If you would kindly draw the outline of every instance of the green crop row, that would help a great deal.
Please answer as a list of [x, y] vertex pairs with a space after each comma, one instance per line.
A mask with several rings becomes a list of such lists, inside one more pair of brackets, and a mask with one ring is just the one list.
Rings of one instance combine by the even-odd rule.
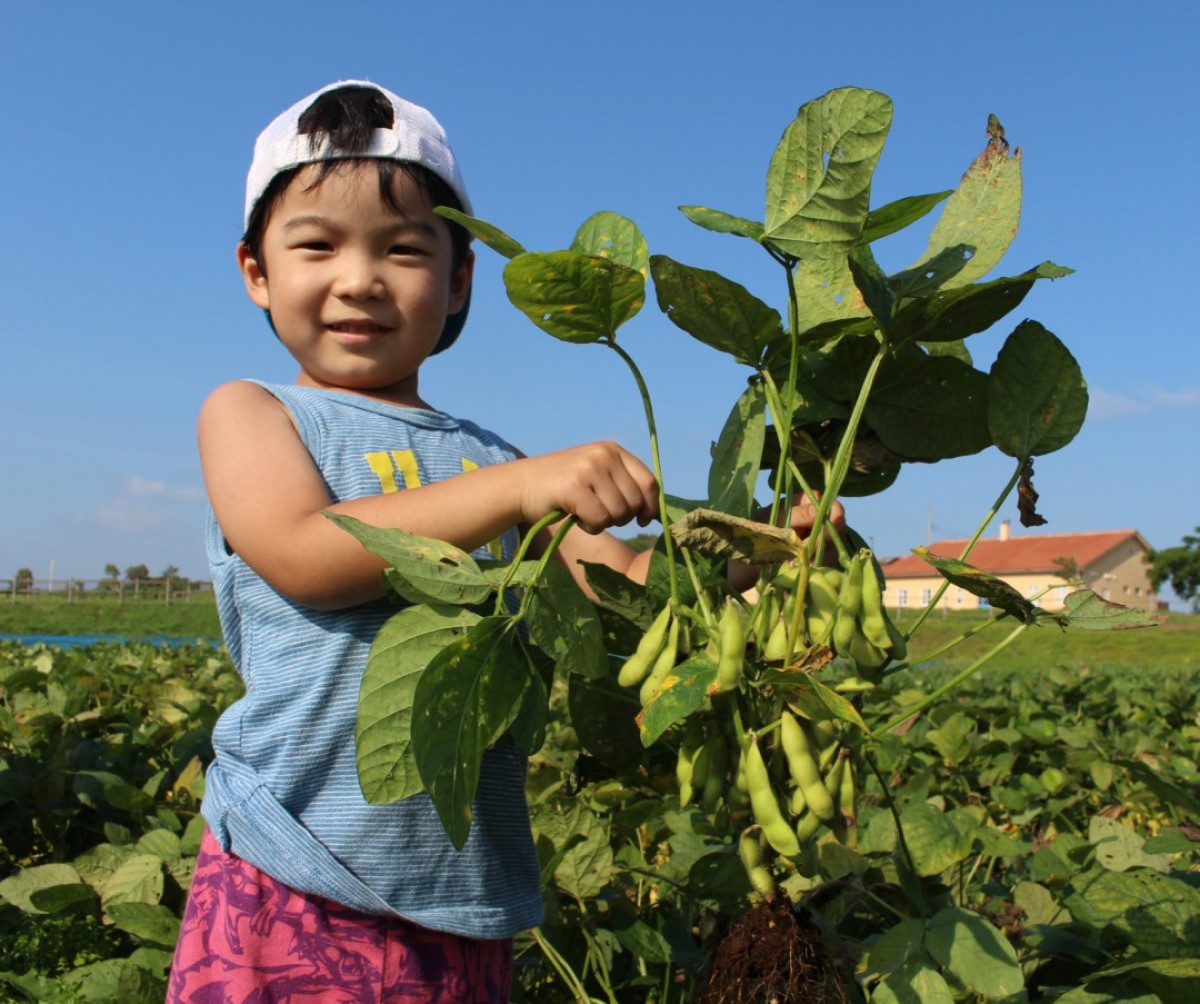
[[[1200, 782], [1194, 752], [1200, 740], [1200, 670], [1113, 671], [1049, 665], [1040, 672], [993, 669], [872, 748], [869, 761], [854, 764], [859, 783], [856, 838], [819, 839], [783, 888], [798, 910], [779, 915], [813, 943], [813, 977], [829, 995], [887, 997], [887, 985], [919, 986], [934, 971], [944, 974], [927, 999], [1006, 999], [1035, 1001], [1186, 1000], [1200, 974]], [[0, 652], [0, 1000], [160, 1001], [201, 828], [198, 810], [214, 717], [241, 691], [235, 672], [220, 649], [100, 645], [64, 651], [4, 644]], [[719, 819], [701, 805], [678, 806], [672, 752], [657, 748], [622, 767], [583, 756], [565, 715], [552, 718], [547, 744], [532, 762], [529, 794], [533, 824], [542, 859], [548, 920], [520, 939], [514, 1001], [694, 1001], [716, 953], [756, 895]], [[897, 717], [940, 683], [940, 674], [902, 672], [886, 679], [884, 699]], [[965, 926], [988, 953], [954, 958], [955, 935]], [[631, 719], [613, 718], [613, 747], [638, 747]], [[746, 961], [726, 954], [715, 963], [734, 971]]]

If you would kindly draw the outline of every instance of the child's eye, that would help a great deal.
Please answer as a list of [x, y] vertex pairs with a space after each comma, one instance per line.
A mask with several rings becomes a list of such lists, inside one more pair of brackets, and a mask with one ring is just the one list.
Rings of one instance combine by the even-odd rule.
[[402, 244], [391, 246], [388, 253], [392, 255], [408, 255], [419, 254], [420, 250], [414, 246]]
[[332, 250], [332, 246], [329, 242], [323, 241], [307, 241], [300, 244], [299, 247], [304, 250], [317, 251], [328, 251]]

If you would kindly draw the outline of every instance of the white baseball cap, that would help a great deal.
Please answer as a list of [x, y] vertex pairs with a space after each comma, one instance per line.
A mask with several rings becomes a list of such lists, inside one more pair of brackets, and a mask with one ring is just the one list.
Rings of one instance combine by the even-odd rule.
[[[345, 80], [329, 84], [294, 104], [269, 124], [257, 138], [247, 178], [243, 228], [248, 227], [254, 207], [274, 178], [282, 172], [307, 164], [340, 159], [375, 158], [396, 160], [421, 165], [445, 182], [458, 198], [464, 213], [471, 215], [473, 211], [462, 176], [444, 130], [435, 117], [426, 109], [403, 99], [379, 85], [363, 80]], [[299, 120], [316, 99], [327, 92], [349, 86], [372, 88], [385, 97], [393, 108], [393, 126], [388, 129], [374, 129], [368, 148], [354, 153], [332, 149], [327, 138], [314, 149], [309, 136], [299, 132]], [[447, 316], [443, 331], [431, 354], [437, 354], [453, 344], [464, 326], [470, 303], [470, 291], [463, 306], [457, 313]]]
[[[435, 117], [426, 109], [403, 99], [381, 86], [362, 80], [345, 80], [329, 84], [294, 104], [270, 123], [257, 139], [247, 179], [243, 226], [248, 225], [253, 208], [275, 176], [284, 171], [307, 164], [330, 160], [353, 158], [382, 158], [419, 164], [441, 178], [457, 196], [465, 213], [471, 214], [472, 210], [462, 176], [444, 130]], [[384, 96], [392, 106], [394, 117], [392, 129], [375, 129], [367, 149], [352, 153], [331, 149], [328, 139], [315, 149], [310, 146], [310, 137], [299, 132], [299, 119], [316, 99], [327, 92], [349, 86], [359, 86], [374, 89]]]

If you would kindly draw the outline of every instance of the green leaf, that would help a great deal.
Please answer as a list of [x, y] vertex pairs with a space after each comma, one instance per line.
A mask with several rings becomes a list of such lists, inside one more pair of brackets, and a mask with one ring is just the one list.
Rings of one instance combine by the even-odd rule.
[[374, 638], [360, 686], [356, 728], [357, 767], [360, 786], [368, 803], [377, 804], [396, 801], [425, 789], [412, 754], [412, 710], [416, 685], [427, 664], [444, 648], [481, 619], [477, 614], [461, 608], [423, 605], [405, 608], [387, 620]]
[[80, 883], [80, 876], [74, 867], [68, 864], [47, 864], [23, 869], [0, 882], [0, 896], [9, 903], [28, 913], [42, 913], [47, 911], [35, 905], [31, 898], [34, 893], [48, 890], [62, 886], [73, 886]]
[[940, 203], [951, 195], [951, 190], [937, 193], [901, 198], [870, 212], [867, 217], [861, 239], [865, 243], [873, 242], [905, 228], [928, 214]]
[[540, 650], [520, 640], [519, 649], [527, 663], [529, 684], [523, 695], [509, 731], [520, 750], [528, 756], [536, 754], [545, 743], [547, 726], [549, 722], [549, 696], [548, 687], [553, 680], [554, 666]]
[[715, 851], [703, 855], [693, 862], [688, 871], [687, 882], [688, 890], [693, 898], [716, 900], [720, 902], [738, 901], [750, 891], [747, 874], [736, 854], [725, 851]]
[[869, 210], [870, 183], [892, 120], [892, 101], [878, 92], [856, 88], [839, 88], [801, 107], [795, 121], [786, 129], [768, 167], [764, 240], [792, 258], [829, 257], [843, 254], [860, 241]]
[[532, 593], [527, 614], [527, 621], [533, 641], [565, 673], [577, 673], [586, 677], [599, 678], [606, 672], [606, 654], [602, 629], [594, 607], [579, 588], [566, 568], [556, 562], [549, 562], [543, 572], [543, 578], [531, 587]]
[[648, 747], [673, 725], [683, 720], [704, 705], [710, 688], [715, 684], [717, 665], [702, 652], [697, 652], [670, 672], [656, 695], [638, 715], [637, 721], [641, 734], [642, 746]]
[[533, 814], [531, 822], [540, 847], [547, 840], [554, 849], [558, 860], [553, 873], [556, 884], [580, 902], [596, 897], [608, 886], [613, 870], [613, 855], [607, 827], [603, 820], [594, 815], [579, 800], [565, 806], [561, 803], [545, 807]]
[[610, 924], [618, 940], [636, 959], [642, 959], [654, 963], [666, 963], [671, 961], [671, 946], [659, 931], [634, 915], [623, 911], [612, 911]]
[[761, 240], [764, 228], [762, 223], [735, 216], [721, 211], [699, 206], [680, 206], [680, 210], [690, 221], [703, 228], [714, 232], [731, 234], [757, 241]]
[[355, 536], [363, 546], [386, 561], [393, 571], [388, 576], [388, 583], [405, 599], [412, 603], [475, 604], [483, 602], [492, 591], [492, 587], [470, 554], [447, 542], [404, 532], [396, 529], [374, 527], [352, 517], [325, 511], [325, 515], [338, 526]]
[[733, 515], [749, 517], [754, 507], [754, 492], [761, 465], [765, 438], [766, 393], [762, 383], [754, 380], [739, 397], [726, 420], [714, 449], [709, 471], [708, 490], [711, 508]]
[[163, 861], [156, 856], [144, 854], [133, 854], [108, 877], [100, 891], [105, 911], [114, 904], [131, 902], [155, 904], [160, 901], [164, 888]]
[[1121, 873], [1098, 869], [1074, 882], [1076, 893], [1067, 900], [1067, 905], [1076, 919], [1097, 927], [1109, 925], [1147, 956], [1157, 958], [1183, 958], [1200, 956], [1200, 892], [1185, 882], [1149, 869], [1138, 869]]
[[180, 918], [168, 908], [160, 904], [130, 902], [110, 904], [106, 910], [106, 915], [116, 927], [133, 935], [141, 943], [170, 948], [174, 947], [179, 934]]
[[612, 211], [602, 211], [594, 214], [580, 227], [570, 247], [571, 251], [600, 258], [608, 259], [640, 273], [644, 279], [649, 277], [649, 255], [646, 241], [638, 226], [631, 220]]
[[1153, 792], [1164, 803], [1183, 809], [1185, 813], [1194, 818], [1200, 818], [1200, 799], [1193, 795], [1187, 790], [1163, 777], [1150, 766], [1142, 761], [1115, 759], [1114, 764], [1124, 769]]
[[922, 955], [911, 959], [883, 978], [873, 991], [871, 997], [872, 1004], [953, 1004], [954, 997], [947, 982], [937, 969]]
[[939, 875], [970, 855], [972, 844], [970, 836], [961, 832], [950, 817], [925, 802], [914, 802], [904, 807], [901, 813], [901, 824], [904, 837], [918, 875], [926, 877]]
[[416, 684], [412, 713], [412, 749], [421, 778], [434, 803], [450, 841], [460, 850], [468, 838], [483, 752], [499, 739], [517, 715], [530, 678], [528, 662], [519, 648], [512, 618], [487, 616], [472, 626], [467, 635], [451, 642], [432, 658]]
[[924, 343], [956, 342], [987, 329], [1016, 308], [1038, 279], [1053, 279], [1072, 274], [1072, 270], [1046, 262], [1016, 277], [1007, 277], [953, 289], [945, 289], [908, 301], [897, 314], [889, 333], [895, 341], [912, 340]]
[[869, 246], [864, 244], [851, 250], [847, 260], [850, 274], [859, 293], [879, 328], [889, 332], [894, 304], [893, 294], [887, 283], [887, 279], [874, 257]]
[[1142, 849], [1149, 854], [1172, 854], [1189, 853], [1196, 850], [1200, 850], [1200, 842], [1193, 840], [1182, 831], [1178, 829], [1168, 829], [1145, 841]]
[[1062, 615], [1071, 626], [1088, 630], [1118, 630], [1159, 626], [1165, 621], [1163, 616], [1128, 607], [1103, 599], [1089, 589], [1082, 589], [1071, 592], [1064, 600]]
[[1145, 851], [1143, 838], [1121, 822], [1102, 816], [1093, 816], [1089, 822], [1088, 841], [1096, 846], [1096, 861], [1104, 867], [1115, 872], [1126, 872], [1133, 868], [1145, 867], [1154, 869], [1165, 874], [1171, 871], [1171, 860], [1168, 854], [1150, 854]]
[[962, 259], [964, 251], [969, 257], [942, 283], [943, 288], [970, 284], [987, 273], [1000, 261], [1016, 233], [1022, 198], [1021, 159], [1019, 150], [1008, 156], [1006, 143], [993, 138], [964, 174], [957, 189], [947, 202], [932, 232], [925, 252], [910, 271], [916, 273], [929, 268], [948, 251]]
[[914, 918], [901, 921], [886, 930], [871, 945], [866, 958], [864, 971], [859, 974], [862, 982], [866, 983], [896, 971], [920, 953], [924, 934], [924, 923], [919, 919]]
[[[819, 344], [841, 334], [867, 334], [875, 331], [875, 324], [850, 272], [848, 256], [841, 255], [829, 258], [805, 258], [791, 275], [796, 294], [796, 330], [802, 333], [802, 344]], [[838, 322], [848, 322], [853, 320], [860, 322], [847, 328], [825, 327]]]
[[674, 324], [704, 344], [730, 354], [740, 363], [753, 366], [759, 361], [766, 346], [782, 334], [782, 322], [777, 311], [762, 302], [743, 287], [716, 272], [687, 266], [661, 254], [649, 258], [659, 307]]
[[482, 242], [505, 258], [511, 259], [524, 252], [524, 248], [515, 240], [493, 225], [447, 206], [439, 206], [434, 209], [435, 213], [461, 225]]
[[656, 613], [656, 609], [644, 586], [634, 582], [625, 575], [601, 563], [581, 562], [589, 585], [596, 595], [601, 606], [625, 618], [643, 631], [648, 629]]
[[821, 702], [833, 716], [855, 726], [865, 733], [869, 733], [870, 729], [857, 709], [841, 694], [822, 683], [814, 676], [810, 675], [806, 681]]
[[638, 708], [636, 696], [616, 684], [615, 673], [605, 680], [591, 680], [578, 676], [571, 676], [569, 681], [568, 706], [572, 726], [583, 749], [590, 755], [610, 767], [618, 767], [639, 755], [639, 732], [634, 713]]
[[564, 341], [583, 344], [614, 338], [618, 327], [637, 313], [643, 305], [645, 280], [641, 273], [604, 258], [590, 256], [571, 251], [525, 253], [511, 260], [504, 270], [504, 279], [510, 301], [545, 332]]
[[865, 417], [885, 447], [901, 458], [930, 462], [980, 452], [992, 443], [988, 428], [988, 376], [950, 356], [930, 357], [914, 353], [891, 361], [881, 368], [864, 412]]
[[1003, 581], [976, 567], [957, 559], [935, 555], [924, 546], [913, 548], [913, 553], [934, 567], [944, 577], [954, 584], [976, 596], [987, 599], [992, 606], [1005, 611], [1025, 623], [1033, 623], [1037, 616], [1037, 608], [1017, 590]]
[[1002, 998], [1019, 993], [1024, 988], [1024, 978], [1013, 947], [1001, 931], [980, 915], [958, 907], [947, 907], [929, 920], [924, 945], [933, 958], [968, 988], [985, 997]]
[[1037, 456], [1058, 450], [1070, 442], [1082, 426], [1088, 408], [1088, 391], [1077, 362], [1061, 342], [1037, 322], [1028, 320], [1021, 323], [1004, 343], [990, 372], [988, 419], [993, 442], [1002, 452], [1017, 458]]
[[87, 883], [72, 883], [33, 890], [29, 895], [29, 902], [36, 912], [56, 913], [82, 902], [88, 902], [94, 900], [95, 892]]

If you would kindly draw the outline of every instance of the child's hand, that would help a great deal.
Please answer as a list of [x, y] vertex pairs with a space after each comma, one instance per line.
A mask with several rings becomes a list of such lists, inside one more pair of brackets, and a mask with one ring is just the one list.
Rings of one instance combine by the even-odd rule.
[[658, 516], [657, 482], [652, 472], [636, 457], [615, 443], [596, 442], [522, 460], [524, 481], [521, 493], [521, 508], [525, 522], [535, 522], [556, 508], [575, 516], [579, 527], [590, 534], [598, 534], [609, 527], [623, 525], [635, 519], [643, 527]]
[[[807, 538], [811, 532], [815, 521], [817, 510], [817, 503], [802, 492], [796, 494], [792, 500], [789, 523], [790, 527], [803, 538]], [[842, 531], [845, 527], [845, 516], [844, 509], [841, 503], [835, 501], [828, 515], [828, 520], [837, 531]], [[763, 519], [768, 514], [763, 513]]]

